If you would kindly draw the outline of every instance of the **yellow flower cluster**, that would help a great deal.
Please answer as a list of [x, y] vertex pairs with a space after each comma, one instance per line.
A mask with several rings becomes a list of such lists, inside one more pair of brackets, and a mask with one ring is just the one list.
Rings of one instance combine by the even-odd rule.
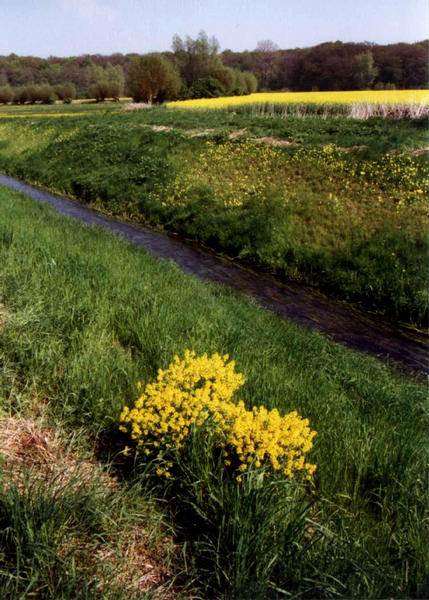
[[[428, 167], [413, 156], [402, 154], [386, 154], [375, 160], [364, 160], [350, 156], [347, 152], [331, 144], [321, 147], [302, 146], [293, 152], [249, 139], [238, 142], [230, 141], [219, 143], [207, 141], [203, 150], [198, 157], [181, 161], [181, 168], [172, 180], [155, 185], [150, 195], [151, 199], [164, 205], [175, 206], [185, 206], [205, 188], [212, 201], [234, 211], [247, 203], [253, 197], [261, 204], [274, 197], [286, 206], [293, 197], [295, 203], [299, 203], [301, 194], [295, 194], [296, 190], [311, 187], [307, 182], [313, 178], [324, 182], [319, 190], [319, 200], [329, 204], [331, 198], [336, 198], [335, 210], [339, 213], [355, 213], [362, 218], [362, 203], [381, 197], [381, 203], [390, 206], [396, 213], [408, 207], [409, 211], [416, 212], [418, 217], [425, 208], [425, 194], [428, 184]], [[352, 206], [359, 207], [356, 212]]]
[[257, 104], [304, 104], [308, 103], [315, 104], [387, 104], [391, 105], [400, 104], [429, 104], [429, 90], [370, 90], [354, 91], [318, 92], [283, 92], [257, 93], [246, 96], [239, 96], [189, 100], [172, 102], [168, 103], [168, 108], [206, 109], [222, 109], [230, 107]]
[[3, 113], [0, 112], [0, 118], [8, 118], [6, 119], [15, 118], [20, 118], [47, 117], [51, 118], [66, 117], [71, 117], [86, 116], [92, 114], [88, 112], [77, 112], [73, 113], [59, 112], [55, 113], [51, 112], [43, 112], [39, 113], [33, 112], [27, 111], [29, 112], [15, 113], [11, 113], [7, 112]]
[[234, 371], [235, 361], [227, 362], [230, 357], [217, 354], [197, 356], [195, 352], [187, 350], [183, 361], [176, 356], [166, 371], [160, 370], [156, 382], [147, 385], [143, 393], [132, 408], [125, 407], [120, 416], [120, 431], [129, 434], [135, 443], [137, 452], [156, 457], [160, 465], [156, 473], [170, 478], [172, 465], [171, 456], [184, 447], [192, 434], [204, 428], [215, 441], [215, 446], [222, 449], [225, 465], [237, 467], [239, 482], [242, 474], [250, 468], [265, 468], [269, 471], [280, 471], [289, 478], [300, 473], [310, 479], [317, 466], [305, 462], [305, 455], [311, 448], [315, 432], [310, 430], [308, 420], [301, 418], [295, 411], [282, 417], [276, 409], [269, 411], [262, 406], [247, 410], [243, 402], [234, 403], [231, 399], [235, 391], [244, 384], [243, 375]]
[[429, 172], [427, 166], [419, 162], [412, 156], [405, 154], [384, 154], [377, 160], [354, 161], [346, 158], [344, 152], [332, 144], [319, 148], [307, 148], [303, 147], [297, 150], [291, 159], [291, 164], [295, 164], [297, 169], [304, 167], [322, 170], [327, 181], [332, 181], [341, 179], [343, 192], [349, 190], [354, 185], [358, 185], [362, 193], [372, 192], [374, 196], [377, 191], [387, 196], [398, 207], [406, 205], [420, 204], [425, 201], [425, 195], [429, 182]]
[[246, 140], [237, 145], [229, 141], [219, 144], [212, 141], [207, 141], [204, 151], [198, 157], [191, 160], [184, 159], [180, 171], [173, 180], [167, 184], [155, 185], [150, 197], [154, 200], [173, 206], [185, 206], [196, 187], [203, 186], [210, 191], [211, 197], [216, 200], [221, 199], [222, 204], [228, 208], [236, 208], [242, 206], [244, 202], [253, 196], [263, 197], [272, 179], [272, 174], [280, 168], [280, 156], [273, 147], [250, 140]]

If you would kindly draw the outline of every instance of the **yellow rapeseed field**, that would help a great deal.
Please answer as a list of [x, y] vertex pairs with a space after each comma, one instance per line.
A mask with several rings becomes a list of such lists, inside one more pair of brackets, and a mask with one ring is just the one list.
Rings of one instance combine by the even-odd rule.
[[47, 112], [38, 112], [40, 113], [32, 112], [27, 112], [19, 114], [3, 113], [2, 115], [0, 112], [0, 118], [5, 118], [9, 119], [12, 118], [45, 117], [55, 118], [62, 117], [73, 117], [88, 116], [92, 113], [81, 112], [69, 113], [64, 112], [62, 113], [54, 113], [46, 111]]
[[167, 105], [170, 108], [224, 108], [235, 106], [258, 104], [325, 104], [386, 104], [390, 105], [421, 104], [429, 105], [429, 90], [364, 90], [360, 91], [314, 92], [281, 92], [257, 93], [244, 96], [223, 97], [207, 99], [199, 99], [171, 102]]

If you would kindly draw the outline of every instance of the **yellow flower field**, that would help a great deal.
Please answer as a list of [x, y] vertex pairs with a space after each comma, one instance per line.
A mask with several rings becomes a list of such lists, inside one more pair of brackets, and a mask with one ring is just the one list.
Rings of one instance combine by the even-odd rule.
[[68, 113], [64, 112], [60, 113], [55, 113], [46, 111], [44, 112], [38, 112], [40, 113], [32, 112], [23, 112], [20, 114], [0, 113], [0, 118], [8, 118], [8, 119], [12, 118], [45, 117], [77, 117], [89, 115], [92, 113], [77, 112], [73, 113]]
[[199, 99], [171, 102], [167, 105], [170, 108], [226, 108], [234, 106], [257, 104], [334, 104], [384, 104], [393, 105], [398, 104], [402, 105], [419, 104], [429, 105], [429, 90], [364, 90], [360, 91], [316, 92], [283, 92], [257, 93], [244, 96], [223, 97], [207, 99]]

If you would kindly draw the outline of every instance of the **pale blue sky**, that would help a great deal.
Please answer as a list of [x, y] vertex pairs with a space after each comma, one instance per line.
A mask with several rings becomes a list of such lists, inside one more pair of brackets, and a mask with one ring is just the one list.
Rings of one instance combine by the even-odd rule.
[[182, 37], [196, 37], [201, 29], [219, 40], [221, 49], [229, 48], [237, 51], [254, 49], [259, 40], [271, 39], [281, 48], [289, 48], [311, 46], [324, 41], [370, 41], [382, 44], [387, 43], [420, 41], [428, 37], [428, 0], [159, 0], [0, 0], [0, 55], [12, 53], [46, 57], [50, 55], [67, 56], [89, 53], [138, 52], [161, 51], [170, 49], [172, 36], [177, 33]]

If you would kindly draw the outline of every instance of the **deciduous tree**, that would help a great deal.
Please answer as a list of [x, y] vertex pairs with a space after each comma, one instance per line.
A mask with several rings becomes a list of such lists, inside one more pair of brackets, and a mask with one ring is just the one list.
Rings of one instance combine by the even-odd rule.
[[368, 51], [363, 53], [357, 54], [354, 58], [354, 75], [356, 84], [359, 89], [370, 89], [378, 73], [377, 67], [375, 67], [373, 55], [371, 51]]
[[174, 99], [179, 92], [181, 87], [181, 81], [180, 76], [176, 68], [164, 56], [154, 53], [137, 58], [130, 67], [128, 74], [128, 89], [134, 100], [138, 102], [156, 103], [160, 103], [168, 99]]

